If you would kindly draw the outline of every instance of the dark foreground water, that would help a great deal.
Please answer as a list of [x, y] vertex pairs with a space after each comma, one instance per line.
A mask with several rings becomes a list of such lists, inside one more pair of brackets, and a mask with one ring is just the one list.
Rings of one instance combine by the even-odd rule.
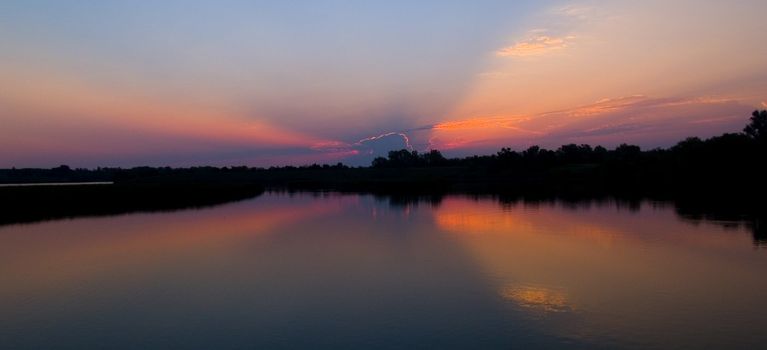
[[504, 203], [492, 198], [447, 197], [440, 200], [413, 202], [352, 195], [269, 194], [247, 201], [198, 210], [76, 219], [0, 227], [0, 349], [498, 349], [521, 348], [757, 348], [767, 345], [767, 251], [757, 246], [750, 227], [724, 222], [699, 222], [681, 218], [672, 207], [649, 203], [628, 207], [615, 202], [555, 203]]

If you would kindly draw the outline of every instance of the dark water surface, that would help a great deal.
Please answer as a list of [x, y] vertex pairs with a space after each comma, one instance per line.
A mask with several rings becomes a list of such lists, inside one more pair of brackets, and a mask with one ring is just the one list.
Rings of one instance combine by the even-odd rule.
[[76, 219], [0, 227], [0, 349], [456, 349], [563, 348], [758, 348], [767, 343], [767, 251], [756, 244], [750, 227], [733, 223], [691, 221], [678, 216], [673, 207], [650, 203], [627, 207], [616, 202], [552, 203], [502, 203], [496, 199], [455, 196], [432, 201], [393, 201], [362, 195], [269, 193], [251, 200], [204, 209], [164, 213]]

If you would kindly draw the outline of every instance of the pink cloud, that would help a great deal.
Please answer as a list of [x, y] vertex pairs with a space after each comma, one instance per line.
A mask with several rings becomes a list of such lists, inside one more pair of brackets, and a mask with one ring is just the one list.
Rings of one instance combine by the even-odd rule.
[[501, 49], [496, 52], [497, 56], [502, 57], [514, 57], [537, 56], [545, 54], [549, 52], [566, 48], [571, 41], [576, 38], [574, 36], [560, 37], [555, 37], [540, 35], [529, 39]]

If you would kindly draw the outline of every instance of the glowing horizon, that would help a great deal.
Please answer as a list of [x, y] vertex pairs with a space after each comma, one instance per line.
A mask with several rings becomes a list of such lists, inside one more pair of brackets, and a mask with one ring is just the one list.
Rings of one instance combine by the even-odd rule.
[[0, 6], [0, 167], [48, 167], [64, 164], [79, 167], [156, 165], [275, 165], [343, 162], [358, 165], [394, 149], [440, 150], [451, 156], [492, 153], [503, 147], [522, 149], [535, 144], [550, 148], [575, 142], [612, 147], [623, 142], [647, 148], [666, 147], [689, 136], [707, 137], [741, 130], [753, 110], [767, 108], [767, 47], [759, 44], [767, 25], [760, 17], [767, 4], [756, 0], [729, 2], [679, 0], [636, 3], [628, 1], [482, 1], [470, 4], [458, 1], [395, 2], [364, 4], [338, 0], [283, 2], [202, 1], [192, 4], [177, 0], [131, 4], [113, 1], [10, 1]]

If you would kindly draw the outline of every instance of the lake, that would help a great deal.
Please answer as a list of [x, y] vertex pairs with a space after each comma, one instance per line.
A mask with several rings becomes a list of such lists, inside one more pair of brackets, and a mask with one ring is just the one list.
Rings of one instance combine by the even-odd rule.
[[767, 343], [767, 251], [750, 226], [739, 222], [701, 220], [680, 215], [673, 205], [663, 203], [604, 201], [566, 202], [507, 201], [492, 197], [450, 196], [418, 199], [347, 194], [270, 192], [253, 199], [207, 208], [161, 213], [142, 213], [0, 226], [0, 349], [411, 349], [608, 348], [757, 348]]

